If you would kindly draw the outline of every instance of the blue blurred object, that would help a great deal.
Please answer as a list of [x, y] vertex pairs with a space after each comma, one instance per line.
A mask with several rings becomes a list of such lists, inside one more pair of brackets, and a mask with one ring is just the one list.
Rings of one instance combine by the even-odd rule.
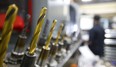
[[116, 61], [112, 61], [111, 64], [114, 66], [116, 66]]

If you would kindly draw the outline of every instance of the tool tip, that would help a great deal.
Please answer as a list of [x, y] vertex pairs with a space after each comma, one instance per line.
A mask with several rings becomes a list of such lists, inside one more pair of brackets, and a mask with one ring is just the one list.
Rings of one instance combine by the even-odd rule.
[[18, 6], [17, 8], [16, 4], [13, 4], [8, 7], [13, 8], [17, 10], [18, 10]]
[[54, 18], [53, 22], [57, 22], [56, 18], [55, 20]]
[[63, 25], [65, 24], [61, 23], [61, 27], [65, 26]]
[[13, 4], [8, 7], [17, 7], [15, 6], [17, 5]]
[[45, 13], [46, 13], [47, 9], [46, 7], [42, 7], [42, 12]]
[[17, 6], [14, 4], [12, 4], [12, 6]]
[[46, 7], [42, 7], [43, 10], [47, 10], [47, 8]]

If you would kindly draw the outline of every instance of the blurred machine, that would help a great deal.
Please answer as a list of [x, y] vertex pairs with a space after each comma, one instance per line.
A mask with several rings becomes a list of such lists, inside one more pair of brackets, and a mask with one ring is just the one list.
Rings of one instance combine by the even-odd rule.
[[116, 30], [110, 29], [106, 29], [105, 32], [106, 33], [105, 36], [105, 41], [104, 39], [105, 45], [104, 49], [105, 51], [105, 60], [111, 61], [110, 62], [114, 65], [116, 65]]

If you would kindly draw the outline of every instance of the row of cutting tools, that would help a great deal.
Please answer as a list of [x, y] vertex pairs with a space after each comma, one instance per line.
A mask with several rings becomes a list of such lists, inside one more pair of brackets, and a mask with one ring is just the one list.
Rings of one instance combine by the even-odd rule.
[[[31, 41], [29, 45], [29, 47], [25, 52], [24, 46], [25, 48], [25, 42], [27, 38], [26, 36], [26, 32], [28, 24], [29, 23], [26, 23], [24, 28], [22, 32], [19, 36], [13, 51], [11, 52], [9, 56], [8, 57], [7, 55], [7, 51], [8, 45], [13, 29], [13, 24], [15, 20], [18, 10], [17, 6], [14, 4], [13, 4], [9, 6], [7, 11], [6, 14], [4, 26], [1, 34], [0, 41], [0, 67], [6, 67], [7, 65], [7, 63], [13, 64], [17, 64], [20, 63], [20, 66], [18, 67], [45, 67], [49, 66], [52, 67], [54, 66], [51, 66], [55, 64], [51, 64], [47, 65], [47, 63], [53, 62], [52, 59], [56, 58], [56, 53], [57, 55], [59, 50], [60, 51], [63, 44], [64, 36], [62, 36], [62, 38], [59, 42], [59, 40], [61, 36], [60, 37], [64, 24], [63, 26], [63, 22], [60, 26], [58, 31], [57, 36], [53, 42], [51, 43], [52, 34], [55, 28], [57, 21], [58, 20], [53, 20], [53, 22], [51, 26], [50, 32], [46, 38], [47, 39], [43, 38], [44, 41], [42, 43], [40, 38], [40, 40], [38, 40], [40, 35], [41, 29], [42, 31], [42, 26], [44, 22], [44, 20], [46, 16], [47, 8], [45, 7], [42, 8], [40, 12], [39, 18], [37, 22], [36, 28], [35, 28], [33, 36]], [[37, 43], [39, 43], [38, 46], [40, 45], [44, 45], [43, 46], [38, 48], [39, 49], [41, 49], [40, 54], [39, 52], [37, 53], [36, 47], [37, 49]], [[27, 16], [26, 20], [28, 21], [30, 17], [31, 16]], [[6, 62], [5, 59], [7, 59], [7, 60]], [[39, 55], [37, 54], [39, 53]], [[60, 56], [59, 54], [58, 56]], [[7, 58], [5, 57], [7, 56]]]

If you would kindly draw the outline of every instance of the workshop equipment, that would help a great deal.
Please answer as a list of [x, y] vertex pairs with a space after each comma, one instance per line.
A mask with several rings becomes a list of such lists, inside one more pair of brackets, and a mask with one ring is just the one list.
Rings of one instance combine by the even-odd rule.
[[56, 53], [58, 49], [58, 45], [59, 47], [58, 42], [60, 37], [61, 31], [62, 33], [63, 24], [61, 24], [59, 29], [57, 35], [56, 41], [52, 43], [52, 44], [49, 57], [49, 67], [56, 67], [57, 66], [57, 62], [55, 61]]
[[23, 59], [24, 53], [25, 42], [27, 38], [26, 34], [29, 23], [30, 16], [31, 15], [27, 14], [25, 24], [25, 26], [21, 33], [18, 37], [16, 44], [13, 51], [11, 53], [10, 57], [8, 57], [8, 63], [12, 64], [16, 64], [21, 63], [22, 59]]
[[36, 64], [41, 67], [44, 67], [46, 65], [46, 61], [48, 57], [50, 49], [50, 47], [49, 47], [52, 35], [53, 32], [56, 24], [57, 20], [53, 20], [52, 26], [51, 27], [50, 32], [48, 36], [47, 40], [45, 44], [45, 46], [43, 46], [42, 50], [39, 56]]
[[36, 56], [37, 56], [35, 52], [37, 44], [38, 38], [40, 35], [40, 33], [42, 29], [42, 25], [43, 25], [46, 14], [47, 8], [45, 7], [44, 6], [40, 12], [40, 15], [38, 20], [37, 25], [35, 29], [34, 34], [31, 41], [30, 46], [30, 47], [29, 51], [27, 51], [20, 66], [21, 67], [34, 67], [35, 65]]

